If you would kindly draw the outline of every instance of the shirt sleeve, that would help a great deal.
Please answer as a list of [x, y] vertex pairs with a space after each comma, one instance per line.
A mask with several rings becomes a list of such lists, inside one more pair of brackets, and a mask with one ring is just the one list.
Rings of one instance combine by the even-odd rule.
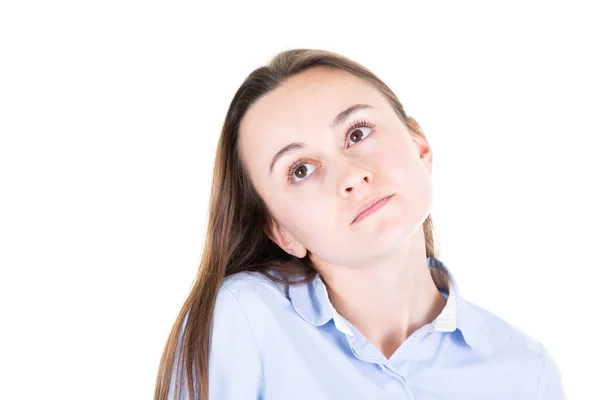
[[262, 365], [255, 338], [248, 319], [241, 302], [236, 293], [226, 287], [222, 287], [218, 294], [215, 306], [209, 353], [209, 399], [230, 400], [260, 399], [262, 388]]
[[540, 343], [538, 342], [542, 352], [543, 358], [543, 365], [537, 389], [536, 400], [565, 400], [566, 398], [561, 375], [555, 360], [545, 347]]

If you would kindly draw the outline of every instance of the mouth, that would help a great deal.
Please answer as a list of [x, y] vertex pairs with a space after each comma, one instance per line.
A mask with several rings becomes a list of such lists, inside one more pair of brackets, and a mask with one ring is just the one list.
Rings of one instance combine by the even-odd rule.
[[367, 203], [360, 208], [356, 216], [351, 224], [358, 222], [361, 220], [374, 213], [378, 210], [385, 206], [389, 200], [393, 195], [385, 195], [387, 196], [382, 196], [375, 199]]

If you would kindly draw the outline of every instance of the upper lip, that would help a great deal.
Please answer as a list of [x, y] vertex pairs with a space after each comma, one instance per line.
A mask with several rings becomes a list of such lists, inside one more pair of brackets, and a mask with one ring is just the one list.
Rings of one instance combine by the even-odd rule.
[[352, 222], [353, 222], [357, 219], [360, 214], [367, 210], [380, 201], [389, 197], [391, 197], [391, 195], [381, 195], [383, 196], [376, 197], [369, 201], [365, 203], [358, 209]]

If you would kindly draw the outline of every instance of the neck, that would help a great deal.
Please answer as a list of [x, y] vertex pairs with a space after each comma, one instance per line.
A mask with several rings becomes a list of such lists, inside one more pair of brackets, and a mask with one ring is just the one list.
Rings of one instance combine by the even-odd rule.
[[363, 268], [348, 268], [332, 267], [324, 268], [320, 273], [327, 290], [329, 298], [336, 311], [351, 323], [388, 358], [410, 335], [423, 326], [431, 322], [440, 314], [446, 303], [445, 297], [440, 293], [433, 280], [423, 251], [419, 253], [410, 253]]

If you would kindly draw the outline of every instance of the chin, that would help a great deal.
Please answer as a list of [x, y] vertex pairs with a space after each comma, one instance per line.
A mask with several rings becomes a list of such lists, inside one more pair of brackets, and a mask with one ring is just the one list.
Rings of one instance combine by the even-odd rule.
[[369, 228], [362, 231], [381, 243], [390, 243], [396, 246], [405, 241], [410, 240], [411, 237], [418, 232], [422, 232], [422, 225], [427, 216], [427, 215], [422, 218], [415, 215], [386, 215]]

